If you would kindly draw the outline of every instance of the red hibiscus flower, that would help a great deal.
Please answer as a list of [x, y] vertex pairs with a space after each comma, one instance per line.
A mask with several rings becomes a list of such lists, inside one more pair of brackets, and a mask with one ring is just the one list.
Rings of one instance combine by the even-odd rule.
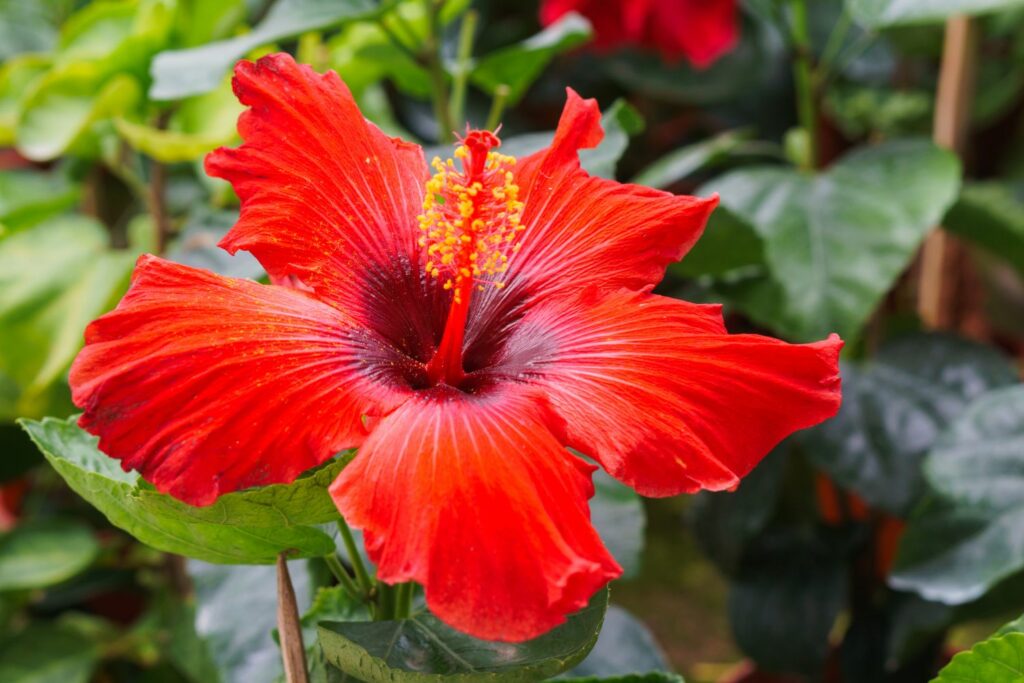
[[732, 488], [781, 438], [835, 414], [839, 403], [838, 339], [794, 346], [762, 336], [726, 334], [718, 306], [696, 305], [650, 293], [668, 263], [681, 257], [697, 238], [717, 200], [680, 196], [590, 176], [578, 165], [577, 150], [600, 142], [599, 108], [571, 91], [551, 147], [518, 161], [496, 153], [500, 141], [491, 132], [470, 131], [449, 162], [434, 161], [433, 177], [418, 146], [387, 137], [363, 118], [346, 86], [333, 71], [322, 76], [281, 53], [237, 65], [233, 89], [248, 108], [238, 122], [244, 145], [208, 155], [207, 172], [230, 181], [242, 201], [241, 217], [221, 246], [254, 253], [277, 284], [263, 285], [143, 256], [120, 306], [90, 325], [71, 374], [74, 401], [85, 410], [80, 425], [100, 437], [100, 448], [166, 492], [195, 506], [208, 504], [227, 491], [291, 480], [345, 448], [360, 450], [330, 489], [342, 515], [363, 531], [367, 549], [385, 583], [419, 581], [435, 614], [452, 626], [482, 638], [523, 640], [554, 627], [620, 571], [588, 520], [592, 466], [569, 452], [567, 445], [588, 455], [645, 496]]
[[580, 13], [590, 21], [595, 33], [595, 46], [603, 50], [626, 45], [656, 48], [666, 61], [676, 61], [685, 56], [695, 67], [705, 68], [736, 45], [738, 34], [737, 0], [542, 0], [540, 15], [542, 24], [549, 25], [571, 11]]

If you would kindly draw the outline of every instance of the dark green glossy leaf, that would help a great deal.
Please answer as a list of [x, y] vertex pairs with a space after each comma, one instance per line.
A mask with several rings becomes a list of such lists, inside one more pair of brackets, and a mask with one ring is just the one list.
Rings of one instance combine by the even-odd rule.
[[878, 28], [900, 24], [932, 22], [940, 22], [952, 16], [964, 14], [971, 15], [997, 11], [1024, 6], [1023, 0], [846, 0], [846, 5], [851, 14], [859, 23], [869, 28]]
[[1024, 633], [1024, 614], [1022, 616], [1006, 624], [999, 629], [995, 635], [1004, 635], [1008, 633]]
[[592, 33], [590, 23], [578, 14], [570, 13], [527, 40], [492, 52], [481, 58], [470, 74], [470, 81], [493, 96], [498, 87], [505, 85], [508, 89], [507, 101], [511, 105], [516, 104], [547, 65], [554, 57], [587, 41]]
[[1024, 678], [1024, 633], [1009, 633], [977, 643], [970, 651], [958, 653], [949, 664], [941, 670], [932, 683], [1020, 683]]
[[345, 463], [339, 459], [288, 485], [273, 485], [224, 495], [208, 507], [193, 507], [154, 490], [143, 482], [135, 472], [124, 472], [117, 461], [97, 450], [97, 439], [77, 427], [74, 417], [65, 421], [48, 418], [41, 421], [23, 420], [23, 425], [49, 462], [75, 491], [107, 516], [111, 523], [154, 548], [212, 562], [244, 564], [268, 564], [274, 562], [278, 553], [291, 549], [296, 557], [319, 557], [335, 550], [334, 540], [314, 525], [337, 520], [337, 512], [326, 490]]
[[915, 591], [927, 598], [951, 604], [961, 604], [980, 597], [1000, 581], [1024, 568], [1024, 458], [1024, 385], [991, 392], [976, 400], [940, 437], [928, 457], [925, 470], [929, 485], [936, 491], [937, 499], [920, 509], [912, 518], [901, 544], [891, 583], [898, 588]]
[[593, 649], [583, 662], [565, 674], [565, 678], [573, 679], [594, 677], [598, 678], [669, 671], [670, 667], [665, 655], [649, 630], [642, 622], [622, 608], [612, 605], [606, 613], [600, 635]]
[[[187, 567], [195, 589], [196, 603], [195, 631], [204, 641], [221, 675], [222, 683], [273, 683], [282, 671], [280, 650], [274, 642], [273, 631], [276, 627], [276, 569], [272, 566], [225, 566], [189, 561]], [[309, 573], [302, 562], [293, 562], [289, 566], [298, 606], [309, 605], [312, 588]]]
[[39, 622], [31, 625], [23, 631], [0, 641], [0, 679], [6, 683], [87, 683], [91, 678], [100, 658], [100, 647], [75, 629], [60, 623], [52, 624]]
[[521, 643], [484, 642], [450, 628], [428, 613], [421, 613], [403, 621], [357, 623], [323, 622], [319, 628], [319, 640], [328, 661], [343, 671], [368, 683], [414, 681], [449, 681], [456, 683], [495, 681], [533, 682], [557, 675], [582, 661], [597, 641], [608, 600], [607, 589], [598, 593], [587, 607], [570, 617], [566, 623], [535, 639]]
[[1024, 273], [1024, 185], [1014, 185], [995, 182], [980, 182], [967, 185], [943, 222], [944, 227], [949, 231], [977, 245], [1014, 266], [1019, 272]]
[[62, 582], [79, 573], [91, 564], [99, 552], [99, 547], [89, 527], [81, 523], [68, 520], [48, 520], [22, 523], [10, 531], [0, 535], [0, 591], [43, 587]]
[[594, 472], [595, 496], [590, 500], [591, 520], [605, 545], [623, 569], [623, 576], [628, 578], [639, 573], [646, 519], [643, 505], [639, 496], [627, 486], [618, 482], [602, 470]]
[[694, 533], [704, 552], [726, 574], [733, 575], [739, 568], [743, 554], [749, 543], [763, 531], [774, 513], [782, 489], [783, 477], [789, 454], [789, 446], [783, 444], [774, 450], [745, 478], [735, 492], [702, 492], [696, 498], [690, 510], [690, 519]]
[[942, 429], [962, 412], [972, 400], [992, 389], [1013, 384], [1017, 378], [1008, 359], [993, 348], [944, 334], [918, 334], [898, 339], [883, 346], [874, 358], [862, 364], [848, 363], [843, 364], [843, 402], [837, 417], [801, 434], [808, 457], [843, 487], [856, 493], [873, 506], [898, 515], [907, 514], [923, 494], [922, 459]]
[[722, 205], [749, 223], [764, 242], [764, 255], [771, 279], [761, 286], [777, 288], [782, 296], [750, 293], [742, 303], [747, 313], [783, 335], [799, 341], [819, 339], [834, 331], [849, 341], [858, 336], [865, 321], [910, 261], [929, 229], [940, 219], [957, 194], [960, 168], [955, 156], [925, 141], [906, 139], [856, 151], [818, 175], [808, 175], [791, 168], [757, 167], [734, 171], [703, 186], [698, 193], [720, 192]]
[[[62, 380], [74, 356], [81, 346], [83, 331], [89, 322], [112, 307], [127, 285], [135, 255], [126, 251], [115, 252], [108, 248], [106, 230], [97, 222], [81, 216], [61, 216], [0, 239], [0, 358], [0, 417], [33, 416], [64, 409], [62, 404], [55, 404], [51, 389]], [[10, 392], [3, 387], [9, 382]]]
[[271, 43], [296, 36], [302, 33], [336, 26], [348, 21], [369, 18], [382, 10], [382, 4], [373, 0], [277, 0], [265, 17], [251, 32], [226, 40], [184, 50], [163, 51], [154, 60], [151, 69], [153, 81], [148, 95], [154, 100], [173, 100], [214, 90], [233, 64], [252, 50]]
[[760, 547], [748, 553], [741, 571], [733, 583], [729, 599], [729, 616], [736, 642], [743, 651], [767, 671], [801, 673], [812, 676], [822, 670], [829, 648], [829, 635], [836, 619], [846, 602], [847, 568], [841, 539], [806, 537], [788, 531], [763, 537]]

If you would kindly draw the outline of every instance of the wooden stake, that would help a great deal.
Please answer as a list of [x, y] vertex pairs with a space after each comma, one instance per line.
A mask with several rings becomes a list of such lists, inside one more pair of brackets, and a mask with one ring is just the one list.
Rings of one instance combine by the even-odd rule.
[[[977, 29], [970, 17], [956, 16], [946, 22], [945, 39], [937, 93], [933, 138], [937, 144], [953, 151], [963, 159], [969, 130], [970, 108], [974, 90], [974, 77], [977, 55]], [[918, 288], [918, 313], [927, 328], [946, 328], [953, 325], [953, 302], [956, 289], [955, 266], [959, 260], [955, 246], [943, 230], [939, 227], [927, 237], [921, 252]]]
[[291, 580], [284, 552], [277, 557], [277, 579], [278, 601], [277, 619], [280, 644], [285, 673], [286, 683], [308, 683], [308, 675], [304, 648], [295, 593]]

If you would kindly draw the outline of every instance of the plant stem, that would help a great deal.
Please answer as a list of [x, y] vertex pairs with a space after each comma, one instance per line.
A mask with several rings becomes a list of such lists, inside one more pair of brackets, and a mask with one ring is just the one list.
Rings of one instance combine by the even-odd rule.
[[308, 683], [308, 674], [296, 599], [287, 565], [285, 553], [279, 553], [277, 560], [277, 584], [278, 598], [277, 621], [286, 683]]
[[351, 531], [344, 519], [339, 519], [337, 523], [340, 532], [347, 552], [355, 573], [358, 584], [365, 595], [371, 596], [374, 588], [374, 583], [365, 567]]
[[491, 108], [486, 123], [486, 129], [493, 131], [500, 124], [510, 90], [508, 86], [504, 84], [496, 86]]
[[395, 619], [405, 619], [409, 617], [411, 613], [414, 583], [408, 582], [397, 585], [396, 600], [396, 610]]
[[791, 20], [791, 34], [795, 53], [793, 69], [797, 100], [797, 108], [799, 121], [807, 136], [807, 152], [803, 165], [804, 170], [813, 170], [817, 165], [817, 128], [816, 93], [812, 76], [812, 56], [806, 0], [790, 0]]
[[350, 574], [336, 554], [332, 553], [323, 558], [328, 567], [345, 591], [354, 599], [364, 601], [368, 598], [356, 583], [354, 579]]
[[450, 107], [451, 111], [451, 119], [458, 127], [463, 123], [468, 77], [472, 67], [472, 55], [474, 38], [479, 18], [479, 14], [474, 10], [469, 10], [465, 15], [461, 23], [458, 46], [456, 72], [454, 77]]
[[450, 112], [448, 86], [442, 59], [441, 48], [440, 4], [434, 0], [424, 0], [428, 18], [429, 28], [424, 50], [431, 82], [433, 106], [438, 128], [438, 141], [442, 143], [448, 143], [452, 142], [453, 128]]

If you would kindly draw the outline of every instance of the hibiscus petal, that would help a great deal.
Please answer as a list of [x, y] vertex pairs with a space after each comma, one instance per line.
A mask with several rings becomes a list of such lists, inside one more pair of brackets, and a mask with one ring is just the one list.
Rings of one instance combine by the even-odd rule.
[[367, 549], [383, 580], [392, 583], [416, 580], [425, 586], [428, 606], [439, 618], [455, 628], [484, 639], [518, 641], [532, 638], [563, 622], [568, 614], [583, 607], [596, 590], [621, 573], [589, 522], [587, 499], [592, 496], [591, 467], [564, 449], [548, 427], [553, 417], [540, 397], [519, 387], [493, 388], [474, 395], [442, 387], [419, 395], [382, 420], [330, 489], [338, 508], [350, 523], [364, 530]]
[[642, 39], [656, 46], [667, 61], [685, 56], [691, 63], [699, 68], [704, 68], [735, 47], [738, 39], [739, 20], [736, 0], [675, 0], [671, 2], [653, 2], [645, 18], [649, 36]]
[[579, 167], [578, 149], [596, 146], [603, 137], [596, 100], [583, 100], [573, 91], [567, 88], [567, 101], [551, 147], [521, 160], [516, 176], [524, 201], [519, 252], [512, 257], [506, 279], [510, 289], [525, 289], [546, 295], [578, 291], [589, 284], [598, 284], [612, 292], [620, 288], [639, 290], [661, 281], [668, 263], [679, 260], [697, 240], [719, 199], [676, 195], [654, 189], [591, 176]]
[[241, 249], [251, 251], [274, 279], [295, 277], [326, 299], [341, 303], [344, 309], [355, 313], [373, 283], [394, 272], [418, 271], [419, 254], [417, 216], [421, 210], [427, 171], [421, 147], [388, 137], [364, 119], [347, 87], [334, 71], [321, 75], [284, 53], [268, 55], [255, 62], [242, 61], [236, 66], [233, 87], [240, 101], [250, 107], [239, 119], [239, 131], [245, 143], [237, 149], [218, 148], [205, 159], [208, 174], [230, 181], [242, 202], [240, 220], [220, 244], [232, 254]]
[[196, 506], [212, 503], [220, 494], [244, 488], [289, 481], [343, 449], [358, 445], [366, 436], [362, 415], [390, 410], [404, 395], [390, 377], [373, 375], [366, 367], [389, 367], [391, 350], [354, 326], [344, 314], [298, 290], [224, 277], [144, 255], [139, 262], [129, 291], [115, 310], [94, 322], [86, 329], [86, 345], [73, 364], [70, 377], [74, 402], [85, 411], [79, 425], [100, 437], [100, 450], [122, 461], [124, 469], [136, 469], [160, 490]]
[[504, 373], [534, 382], [566, 422], [567, 443], [599, 460], [611, 474], [646, 496], [662, 496], [732, 488], [781, 440], [796, 430], [814, 425], [836, 414], [841, 399], [837, 356], [843, 343], [835, 335], [821, 342], [797, 346], [759, 335], [727, 335], [717, 306], [702, 306], [654, 295], [623, 292], [599, 297], [592, 291], [574, 301], [560, 300], [532, 308], [521, 322], [507, 345]]

